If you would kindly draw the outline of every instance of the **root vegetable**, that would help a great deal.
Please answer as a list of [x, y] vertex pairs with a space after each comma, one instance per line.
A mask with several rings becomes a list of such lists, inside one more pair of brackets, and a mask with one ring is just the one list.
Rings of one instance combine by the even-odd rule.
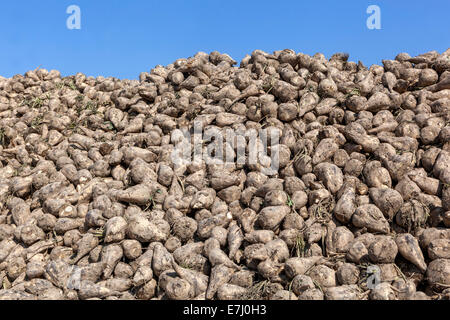
[[131, 217], [128, 222], [127, 231], [127, 235], [132, 239], [142, 242], [150, 242], [154, 239], [157, 227], [155, 225], [142, 215], [136, 214]]
[[302, 258], [299, 257], [293, 258], [288, 259], [285, 264], [285, 271], [287, 275], [291, 278], [293, 278], [298, 275], [304, 274], [312, 267], [317, 263], [320, 261], [321, 257], [315, 256], [314, 257]]
[[118, 244], [111, 244], [103, 247], [101, 255], [101, 262], [105, 263], [105, 268], [103, 274], [105, 279], [108, 279], [112, 274], [117, 264], [122, 258], [123, 254], [123, 250], [121, 246]]
[[[389, 236], [377, 236], [375, 241], [369, 246], [368, 251], [369, 257], [372, 262], [377, 263], [390, 263], [394, 262], [396, 256], [399, 250], [399, 249], [395, 241]], [[397, 242], [401, 243], [400, 240]]]
[[228, 255], [230, 259], [235, 260], [236, 254], [240, 247], [244, 239], [244, 236], [240, 227], [235, 223], [229, 227], [229, 229], [227, 238], [229, 250], [229, 255]]
[[450, 240], [446, 239], [436, 239], [431, 241], [428, 247], [428, 254], [429, 258], [433, 260], [442, 258], [445, 259], [450, 259]]
[[300, 294], [298, 297], [299, 300], [324, 300], [324, 295], [321, 290], [320, 290], [316, 288], [312, 289], [309, 289]]
[[140, 242], [136, 240], [125, 240], [121, 243], [125, 257], [131, 260], [133, 260], [141, 256], [142, 252], [142, 247]]
[[72, 260], [74, 264], [75, 263], [76, 263], [98, 245], [98, 238], [93, 235], [89, 233], [87, 233], [78, 241], [76, 245], [77, 251], [76, 257]]
[[123, 240], [125, 237], [127, 225], [127, 223], [125, 219], [121, 217], [113, 217], [107, 221], [104, 227], [105, 231], [105, 235], [104, 239], [105, 243], [116, 242]]
[[140, 286], [145, 284], [153, 279], [153, 272], [151, 267], [143, 265], [138, 268], [134, 274], [133, 279], [133, 284], [136, 286]]
[[309, 289], [314, 289], [315, 287], [313, 280], [309, 276], [303, 275], [296, 275], [292, 281], [292, 289], [295, 294], [299, 295]]
[[286, 215], [290, 212], [290, 208], [287, 206], [272, 206], [270, 207], [266, 207], [261, 210], [257, 219], [257, 223], [264, 229], [269, 230], [274, 230], [282, 221]]
[[[311, 56], [288, 49], [271, 53], [256, 50], [239, 64], [226, 54], [202, 52], [141, 74], [138, 80], [122, 80], [111, 77], [88, 77], [80, 73], [63, 78], [59, 72], [40, 69], [0, 80], [0, 284], [0, 299], [66, 299], [119, 300], [204, 299], [419, 300], [448, 298], [450, 202], [449, 50], [442, 53], [434, 51], [413, 57], [406, 53], [369, 68], [348, 60], [348, 54], [335, 54], [328, 59], [321, 53]], [[380, 284], [362, 293], [358, 288], [368, 277], [367, 264], [375, 264], [380, 270]]]
[[426, 276], [430, 285], [438, 289], [446, 288], [450, 283], [450, 260], [446, 259], [436, 259], [429, 263], [426, 273]]
[[233, 271], [232, 269], [222, 264], [212, 267], [211, 271], [208, 287], [206, 291], [206, 299], [212, 299], [216, 293], [217, 291], [223, 284], [228, 283], [231, 278]]
[[114, 295], [119, 295], [119, 293], [111, 290], [107, 288], [94, 283], [89, 281], [82, 281], [80, 287], [78, 291], [78, 295], [81, 300], [85, 300], [95, 298], [105, 298]]
[[152, 279], [152, 280], [146, 283], [142, 286], [138, 288], [136, 295], [137, 298], [143, 300], [148, 300], [152, 299], [155, 295], [156, 291], [157, 283], [155, 279]]
[[338, 282], [342, 285], [350, 285], [357, 284], [357, 283], [359, 279], [360, 272], [358, 268], [354, 265], [349, 263], [345, 263], [340, 266], [336, 272], [336, 277]]
[[372, 204], [364, 204], [366, 205], [359, 206], [356, 210], [352, 217], [352, 221], [355, 226], [360, 227], [366, 227], [369, 231], [374, 232], [387, 233], [389, 229], [389, 224], [385, 219], [382, 213], [379, 208]]
[[246, 293], [246, 289], [237, 285], [226, 283], [228, 284], [224, 284], [218, 289], [217, 294], [217, 298], [220, 300], [237, 300], [243, 295]]
[[391, 286], [388, 282], [383, 282], [379, 284], [375, 287], [375, 288], [371, 290], [370, 295], [371, 300], [395, 300], [395, 293]]
[[336, 286], [336, 275], [334, 270], [326, 266], [322, 265], [318, 265], [313, 267], [307, 273], [311, 278], [314, 281], [320, 286], [323, 287], [332, 287]]
[[208, 283], [209, 277], [199, 272], [183, 268], [179, 266], [173, 261], [172, 260], [172, 265], [174, 270], [175, 270], [179, 277], [187, 281], [191, 286], [194, 292], [194, 295], [197, 296], [201, 294], [206, 292], [208, 285]]

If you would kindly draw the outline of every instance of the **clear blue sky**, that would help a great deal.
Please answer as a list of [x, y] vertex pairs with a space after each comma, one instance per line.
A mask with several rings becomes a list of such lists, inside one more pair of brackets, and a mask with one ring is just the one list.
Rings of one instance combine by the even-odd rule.
[[[270, 52], [287, 48], [310, 54], [322, 51], [328, 58], [332, 53], [344, 51], [350, 53], [350, 60], [356, 61], [360, 60], [367, 65], [380, 64], [382, 59], [393, 59], [398, 52], [406, 52], [415, 55], [432, 50], [443, 52], [450, 46], [450, 0], [374, 0], [314, 1], [292, 0], [259, 1], [249, 0], [165, 0], [108, 0], [76, 0], [8, 1], [0, 1], [0, 75], [7, 77], [38, 67], [59, 70], [65, 76], [80, 72], [94, 76], [114, 76], [120, 78], [137, 79], [140, 72], [149, 70], [158, 64], [166, 65], [179, 58], [191, 56], [199, 51], [211, 52], [215, 50], [229, 54], [239, 62], [246, 54], [258, 49]], [[66, 28], [66, 8], [73, 3], [81, 8], [81, 30], [70, 30]], [[381, 7], [381, 30], [370, 30], [365, 26], [368, 15], [365, 10], [371, 3]]]

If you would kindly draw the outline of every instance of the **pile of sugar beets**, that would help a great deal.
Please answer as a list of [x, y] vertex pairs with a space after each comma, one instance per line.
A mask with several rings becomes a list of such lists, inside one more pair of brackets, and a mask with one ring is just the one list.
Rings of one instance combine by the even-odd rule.
[[[412, 57], [406, 53], [368, 68], [362, 64], [348, 61], [348, 54], [338, 53], [327, 60], [323, 54], [308, 55], [287, 49], [270, 54], [256, 50], [239, 64], [224, 53], [202, 53], [140, 74], [139, 81], [77, 75], [62, 78], [58, 71], [39, 69], [9, 78], [0, 77], [0, 299], [244, 299], [334, 300], [339, 299], [402, 300], [450, 300], [450, 49], [441, 54], [435, 51]], [[221, 133], [228, 129], [281, 135], [278, 143], [271, 143], [258, 162], [206, 163], [205, 159], [175, 164], [171, 155], [179, 138], [175, 129], [192, 128], [194, 120]], [[266, 175], [274, 151], [279, 155], [279, 169]], [[230, 157], [236, 156], [236, 144], [227, 142], [221, 146]], [[201, 148], [208, 148], [215, 141], [202, 141]]]

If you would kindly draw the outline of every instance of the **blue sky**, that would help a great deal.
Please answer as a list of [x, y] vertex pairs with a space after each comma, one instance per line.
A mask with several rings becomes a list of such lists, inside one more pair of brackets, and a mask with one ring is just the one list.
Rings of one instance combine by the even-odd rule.
[[[58, 69], [65, 76], [80, 72], [94, 76], [112, 76], [120, 78], [137, 79], [140, 72], [149, 70], [158, 64], [166, 65], [179, 58], [192, 56], [199, 51], [211, 52], [215, 50], [230, 54], [237, 62], [257, 48], [269, 52], [288, 48], [309, 54], [323, 52], [328, 58], [332, 53], [344, 51], [350, 53], [350, 60], [356, 61], [360, 60], [367, 65], [380, 64], [382, 59], [393, 59], [398, 52], [405, 52], [415, 55], [432, 50], [443, 52], [450, 46], [450, 0], [409, 1], [405, 0], [350, 0], [340, 1], [324, 0], [320, 1], [286, 0], [269, 1], [238, 0], [178, 0], [174, 1], [138, 0], [123, 1], [115, 0], [53, 0], [31, 1], [0, 1], [0, 76], [10, 77], [34, 68]], [[66, 26], [67, 17], [66, 8], [73, 4], [81, 7], [81, 30], [69, 30]], [[367, 15], [366, 8], [373, 4], [381, 8], [381, 30], [369, 30], [366, 26]]]

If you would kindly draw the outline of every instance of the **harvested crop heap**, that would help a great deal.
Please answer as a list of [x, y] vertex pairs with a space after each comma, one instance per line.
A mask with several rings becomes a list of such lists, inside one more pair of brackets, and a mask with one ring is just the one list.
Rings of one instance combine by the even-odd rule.
[[[140, 81], [87, 77], [83, 74], [62, 78], [58, 72], [39, 69], [8, 79], [0, 78], [0, 299], [440, 299], [450, 299], [450, 49], [442, 54], [433, 51], [413, 58], [404, 53], [368, 69], [361, 63], [349, 62], [346, 54], [335, 54], [328, 61], [321, 53], [311, 56], [285, 49], [270, 54], [257, 50], [242, 60], [240, 67], [227, 54], [201, 53], [140, 75]], [[210, 164], [203, 160], [175, 165], [171, 155], [180, 136], [173, 133], [178, 129], [191, 127], [196, 119], [208, 128], [241, 130], [260, 129], [281, 134], [280, 142], [269, 146], [267, 156], [257, 163]], [[275, 151], [279, 153], [279, 169], [273, 174], [264, 174]], [[233, 155], [234, 147], [225, 143], [226, 154]]]

